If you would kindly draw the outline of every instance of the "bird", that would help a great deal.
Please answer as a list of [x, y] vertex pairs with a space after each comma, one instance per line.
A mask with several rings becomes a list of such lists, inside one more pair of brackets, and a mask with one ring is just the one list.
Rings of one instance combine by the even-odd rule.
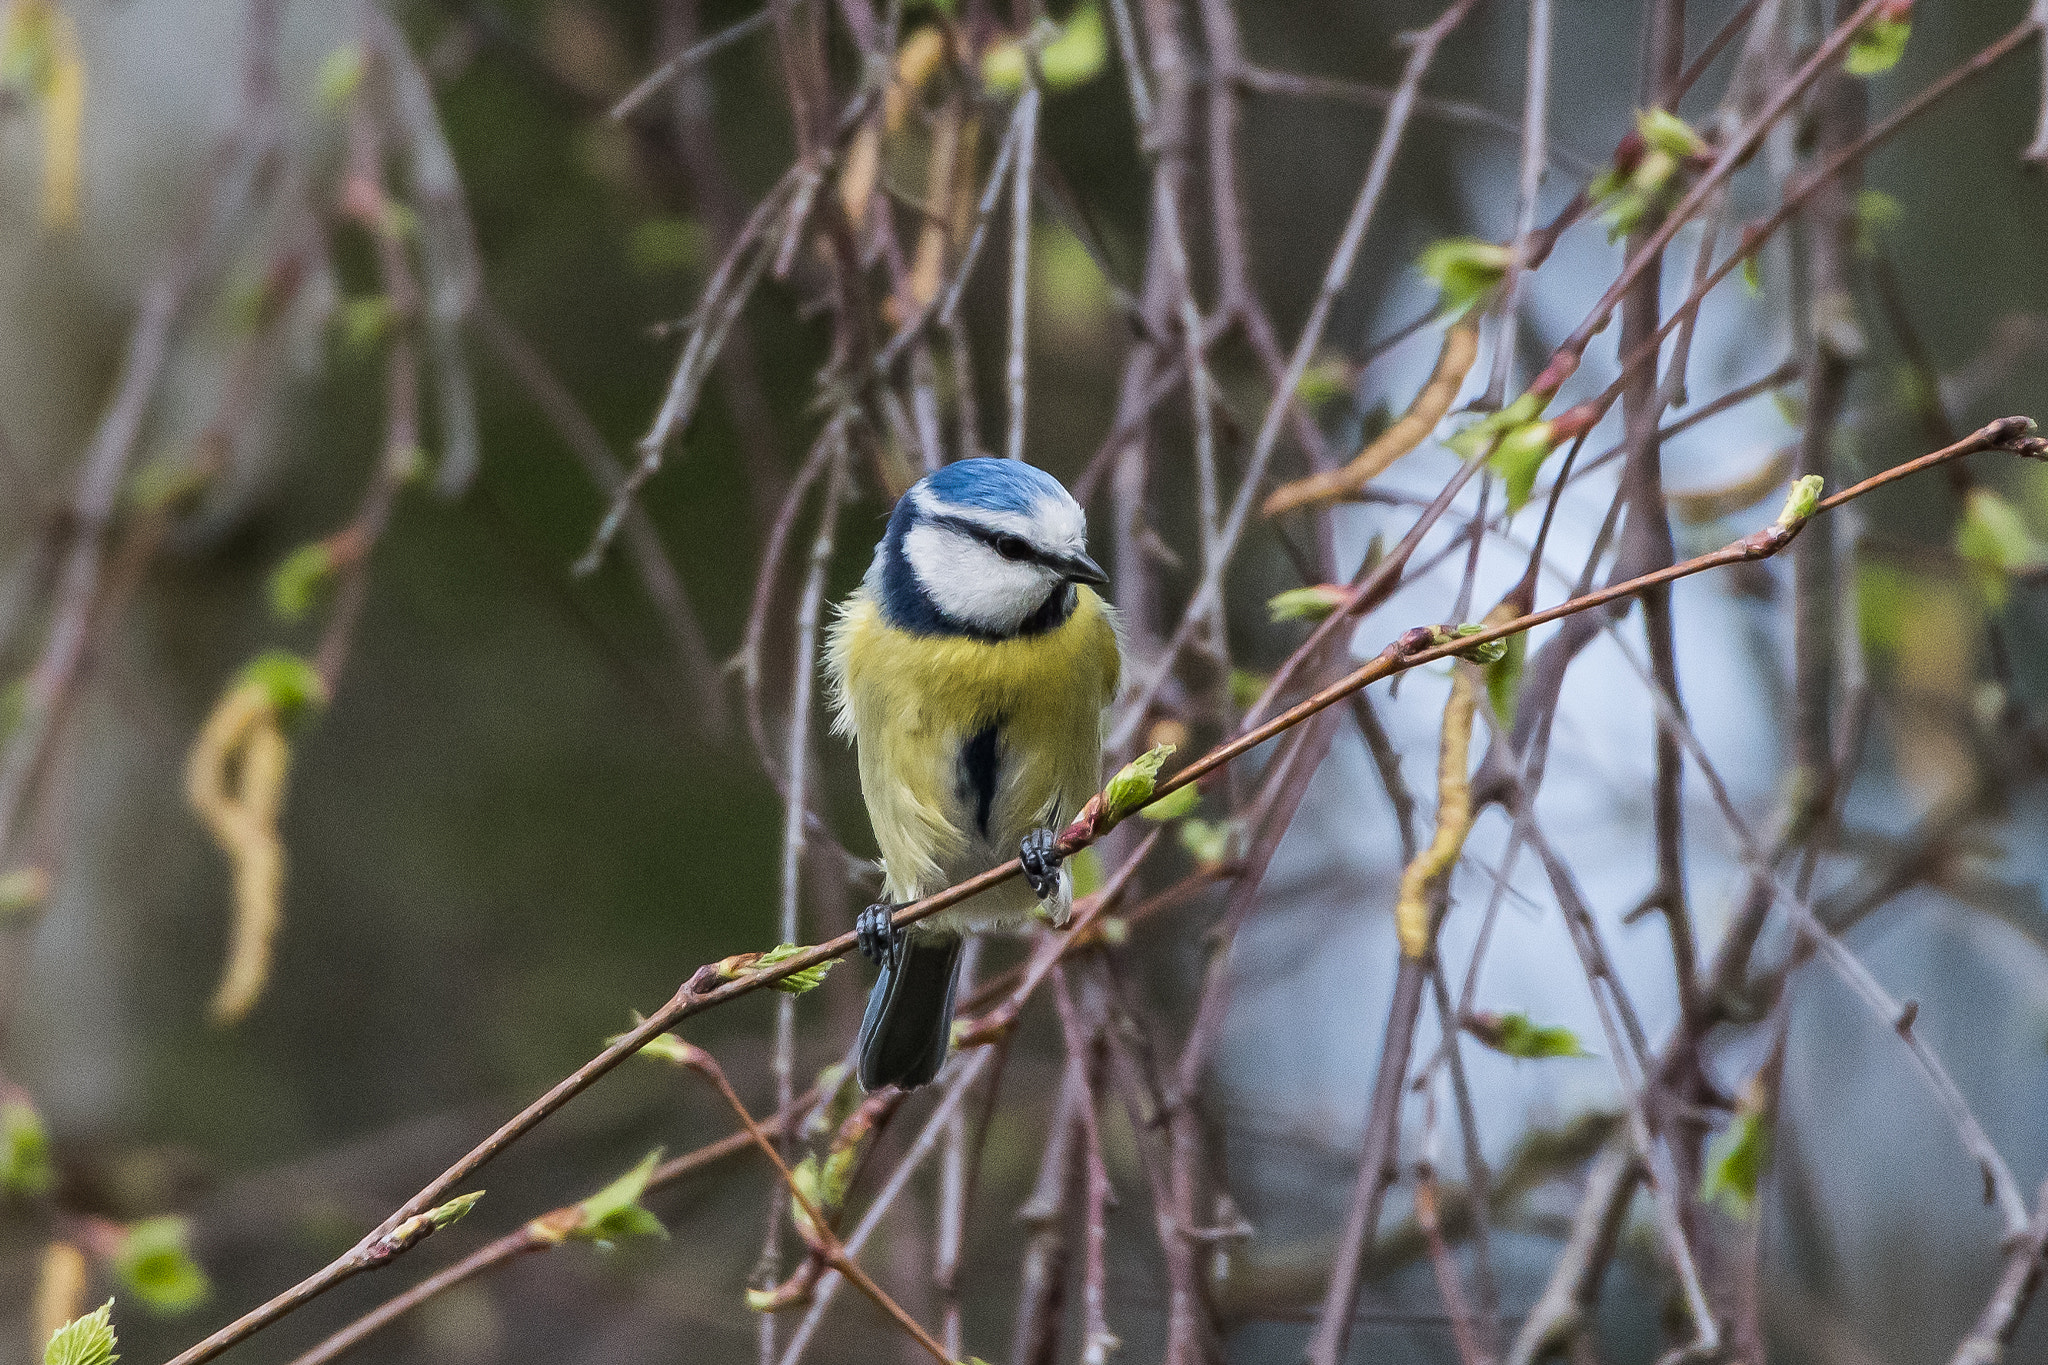
[[[859, 1029], [857, 1075], [864, 1090], [924, 1085], [947, 1058], [960, 954], [967, 934], [1026, 923], [1036, 910], [1063, 924], [1072, 902], [1071, 876], [1056, 845], [1057, 832], [1098, 789], [1105, 714], [1121, 677], [1121, 641], [1115, 610], [1095, 590], [1109, 579], [1087, 550], [1086, 513], [1055, 477], [1019, 460], [978, 457], [959, 460], [928, 474], [898, 499], [861, 585], [838, 606], [828, 632], [826, 661], [835, 732], [854, 743], [864, 800], [881, 854], [885, 898], [856, 918], [857, 944], [879, 970]], [[1016, 857], [1025, 874], [904, 929], [893, 926], [893, 911]]]

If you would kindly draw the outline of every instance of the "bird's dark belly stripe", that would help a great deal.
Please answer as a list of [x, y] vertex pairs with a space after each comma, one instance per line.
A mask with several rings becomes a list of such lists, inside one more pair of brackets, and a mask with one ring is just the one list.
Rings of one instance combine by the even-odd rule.
[[975, 734], [962, 745], [959, 757], [959, 779], [963, 803], [969, 800], [973, 803], [976, 827], [984, 838], [988, 837], [990, 819], [998, 781], [1000, 723], [992, 723]]

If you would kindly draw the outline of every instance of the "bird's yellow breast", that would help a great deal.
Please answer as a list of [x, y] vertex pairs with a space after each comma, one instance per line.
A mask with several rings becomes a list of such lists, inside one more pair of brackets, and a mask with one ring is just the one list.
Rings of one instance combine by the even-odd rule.
[[[880, 847], [892, 899], [923, 896], [1014, 855], [1018, 839], [1034, 827], [1072, 818], [1099, 783], [1102, 713], [1115, 694], [1121, 665], [1111, 610], [1085, 585], [1067, 622], [1039, 634], [992, 642], [964, 637], [917, 635], [891, 627], [864, 589], [843, 603], [831, 632], [827, 659], [837, 714], [834, 728], [856, 740], [864, 796]], [[985, 829], [963, 771], [963, 745], [990, 729], [994, 731], [997, 775]], [[1031, 897], [1011, 889], [968, 920], [1007, 920], [1029, 910]]]

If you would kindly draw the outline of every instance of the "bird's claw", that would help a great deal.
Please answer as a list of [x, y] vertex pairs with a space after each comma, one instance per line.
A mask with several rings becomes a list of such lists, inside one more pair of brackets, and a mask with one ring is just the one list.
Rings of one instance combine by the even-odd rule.
[[886, 902], [879, 902], [865, 908], [857, 917], [855, 927], [857, 946], [862, 955], [879, 968], [896, 958], [903, 932], [894, 925], [893, 914], [897, 907]]
[[1035, 894], [1042, 900], [1052, 899], [1060, 888], [1060, 872], [1063, 856], [1058, 847], [1056, 834], [1051, 828], [1038, 828], [1025, 835], [1021, 842], [1019, 856], [1024, 875]]

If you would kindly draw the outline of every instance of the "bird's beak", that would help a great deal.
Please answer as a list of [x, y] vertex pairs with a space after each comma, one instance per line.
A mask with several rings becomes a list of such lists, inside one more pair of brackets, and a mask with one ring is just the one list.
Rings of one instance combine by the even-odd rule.
[[1076, 551], [1062, 559], [1057, 566], [1065, 579], [1072, 582], [1103, 585], [1108, 583], [1108, 575], [1086, 552]]

